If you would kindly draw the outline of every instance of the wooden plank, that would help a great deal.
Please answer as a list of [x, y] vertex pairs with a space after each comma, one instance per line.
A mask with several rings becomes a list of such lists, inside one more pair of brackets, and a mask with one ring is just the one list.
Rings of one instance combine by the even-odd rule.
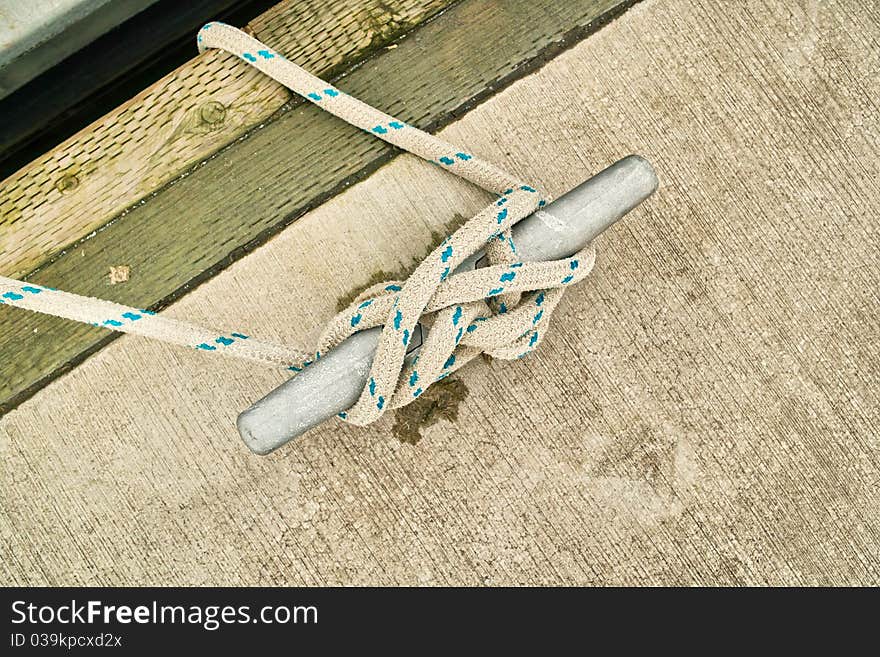
[[[18, 278], [77, 240], [106, 224], [109, 220], [272, 115], [289, 97], [288, 91], [233, 56], [216, 51], [200, 55], [59, 146], [0, 183], [0, 273]], [[319, 75], [330, 74], [358, 62], [368, 53], [449, 4], [450, 0], [357, 0], [353, 2], [314, 0], [287, 0], [254, 21], [248, 28]]]
[[[161, 76], [188, 61], [194, 54], [192, 36], [210, 18], [241, 24], [272, 6], [274, 0], [194, 0], [184, 3], [167, 0], [156, 0], [136, 15], [94, 40], [85, 40], [86, 45], [0, 101], [0, 115], [4, 116], [0, 129], [0, 181], [75, 134], [92, 122], [115, 109]], [[29, 3], [40, 12], [44, 7], [33, 3]], [[121, 4], [131, 4], [131, 0], [121, 0]], [[95, 4], [107, 5], [101, 0]]]
[[[48, 286], [104, 297], [140, 307], [157, 307], [202, 281], [316, 205], [387, 161], [395, 153], [390, 147], [309, 105], [294, 104], [274, 121], [149, 200], [78, 247], [40, 270], [32, 279]], [[432, 129], [453, 119], [471, 106], [544, 61], [567, 38], [572, 42], [625, 3], [615, 0], [585, 0], [563, 3], [523, 0], [512, 6], [484, 0], [468, 0], [452, 8], [399, 44], [366, 63], [337, 82], [342, 89], [423, 128]], [[111, 339], [106, 332], [45, 317], [0, 315], [0, 409], [11, 407], [71, 363], [77, 362]], [[109, 267], [127, 264], [133, 273], [125, 285], [108, 286]], [[30, 344], [27, 364], [6, 357], [17, 352], [22, 339]]]
[[[394, 417], [363, 429], [332, 421], [265, 459], [251, 456], [235, 434], [235, 414], [283, 378], [274, 371], [126, 336], [0, 420], [0, 579], [12, 585], [185, 585], [517, 584], [726, 585], [880, 584], [880, 328], [877, 311], [880, 192], [880, 7], [828, 0], [815, 15], [783, 3], [649, 0], [447, 127], [441, 134], [558, 195], [622, 154], [639, 151], [657, 166], [662, 186], [651, 200], [599, 239], [596, 271], [567, 294], [539, 351], [520, 362], [471, 363], [455, 379], [467, 389], [455, 422], [440, 419], [413, 448], [393, 435]], [[474, 188], [432, 166], [402, 157], [309, 214], [167, 310], [174, 316], [250, 330], [253, 334], [300, 345], [333, 314], [336, 300], [375, 271], [404, 265], [456, 214], [470, 214], [485, 200]]]
[[107, 223], [110, 219], [180, 173], [195, 162], [206, 157], [279, 108], [288, 98], [287, 92], [230, 55], [211, 51], [184, 66], [3, 182], [0, 188], [0, 249], [2, 270], [18, 278], [67, 246]]
[[[342, 71], [346, 63], [363, 57], [363, 54], [390, 44], [402, 34], [452, 4], [451, 0], [396, 1], [374, 0], [333, 4], [316, 0], [281, 3], [251, 22], [249, 27], [259, 39], [262, 35], [271, 40], [274, 48], [309, 71], [321, 76], [334, 76]], [[303, 33], [320, 36], [317, 40], [325, 49], [316, 48], [301, 42]]]

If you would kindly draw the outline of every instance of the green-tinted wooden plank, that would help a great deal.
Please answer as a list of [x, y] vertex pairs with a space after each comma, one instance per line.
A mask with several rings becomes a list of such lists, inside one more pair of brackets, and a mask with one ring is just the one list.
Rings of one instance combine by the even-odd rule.
[[[143, 307], [160, 308], [203, 281], [342, 188], [376, 169], [396, 152], [391, 147], [308, 104], [296, 103], [271, 123], [226, 150], [30, 277], [41, 284]], [[434, 130], [584, 36], [632, 4], [634, 0], [580, 0], [561, 3], [550, 0], [519, 0], [501, 3], [488, 0], [464, 0], [336, 83], [345, 91], [422, 128]], [[54, 377], [110, 341], [114, 333], [12, 309], [0, 309], [0, 411], [8, 410]], [[123, 264], [132, 268], [131, 280], [123, 285], [108, 286], [109, 267]]]

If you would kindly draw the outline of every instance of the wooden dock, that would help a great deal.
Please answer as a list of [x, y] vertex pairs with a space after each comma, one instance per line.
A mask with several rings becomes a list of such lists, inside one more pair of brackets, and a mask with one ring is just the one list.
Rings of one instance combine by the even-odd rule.
[[[260, 38], [321, 75], [339, 75], [338, 87], [463, 145], [558, 196], [627, 152], [644, 154], [658, 169], [662, 186], [650, 201], [599, 239], [596, 272], [566, 295], [542, 348], [522, 362], [474, 362], [436, 397], [436, 408], [387, 418], [365, 429], [332, 422], [266, 458], [253, 457], [238, 440], [234, 416], [283, 380], [274, 372], [126, 336], [111, 342], [98, 330], [0, 307], [0, 395], [8, 411], [0, 420], [2, 584], [880, 584], [880, 340], [877, 218], [880, 214], [880, 10], [848, 0], [802, 3], [682, 0], [548, 2], [363, 2], [365, 12], [385, 7], [374, 21], [331, 9], [309, 24], [313, 2], [286, 2], [250, 26]], [[306, 345], [351, 290], [382, 272], [406, 270], [436, 236], [486, 203], [487, 194], [290, 98], [286, 91], [221, 53], [207, 53], [0, 185], [0, 273], [145, 307], [291, 344]], [[129, 266], [129, 280], [110, 285], [110, 267]]]

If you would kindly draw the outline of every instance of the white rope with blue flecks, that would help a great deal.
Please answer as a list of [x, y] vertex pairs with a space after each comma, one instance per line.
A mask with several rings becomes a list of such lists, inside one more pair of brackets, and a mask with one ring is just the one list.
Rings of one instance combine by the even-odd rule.
[[[546, 204], [536, 189], [475, 156], [361, 102], [312, 75], [242, 31], [221, 23], [208, 23], [197, 36], [200, 52], [214, 47], [231, 52], [311, 102], [351, 124], [499, 195], [498, 199], [459, 228], [422, 261], [406, 281], [386, 281], [367, 290], [329, 323], [313, 353], [258, 340], [239, 332], [219, 332], [127, 306], [0, 277], [0, 303], [124, 332], [132, 333], [205, 351], [234, 356], [300, 371], [355, 332], [378, 326], [384, 326], [367, 384], [355, 406], [339, 416], [358, 425], [371, 423], [387, 410], [412, 402], [432, 383], [445, 377], [482, 352], [503, 359], [521, 358], [538, 346], [565, 288], [589, 275], [596, 258], [591, 245], [569, 258], [545, 262], [518, 262], [510, 227]], [[431, 326], [417, 359], [405, 366], [405, 354], [416, 324], [423, 321]], [[452, 273], [466, 258], [484, 247], [490, 263], [486, 268], [456, 274]]]

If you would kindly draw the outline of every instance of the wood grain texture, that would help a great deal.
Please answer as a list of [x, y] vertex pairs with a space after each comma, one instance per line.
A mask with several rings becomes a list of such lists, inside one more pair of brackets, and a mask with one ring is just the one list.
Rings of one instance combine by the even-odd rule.
[[[309, 71], [319, 75], [331, 76], [340, 71], [339, 65], [386, 45], [399, 38], [401, 34], [452, 4], [452, 0], [410, 0], [391, 2], [384, 0], [362, 0], [356, 3], [329, 3], [319, 0], [282, 3], [258, 17], [248, 26], [257, 34], [271, 35], [273, 48]], [[327, 50], [318, 49], [302, 42], [301, 33], [309, 34], [317, 44], [323, 44]]]
[[[291, 103], [276, 119], [131, 211], [70, 252], [41, 269], [31, 280], [49, 286], [145, 308], [155, 307], [182, 293], [329, 196], [387, 161], [397, 151], [309, 104]], [[337, 83], [341, 89], [425, 129], [448, 121], [476, 98], [483, 97], [570, 31], [586, 25], [622, 3], [618, 0], [584, 0], [560, 4], [549, 0], [500, 3], [485, 0], [471, 0], [455, 6], [383, 54], [368, 61]], [[6, 314], [0, 316], [0, 412], [8, 409], [63, 369], [106, 343], [106, 332], [44, 316], [12, 317]], [[108, 286], [110, 266], [129, 265], [132, 275], [125, 285]], [[23, 340], [30, 344], [26, 363], [14, 359]]]
[[[0, 184], [0, 272], [7, 276], [20, 277], [178, 176], [272, 115], [291, 96], [287, 90], [230, 54], [213, 51], [198, 56]], [[286, 0], [253, 21], [247, 29], [318, 75], [327, 75], [358, 62], [368, 53], [448, 5], [451, 0], [356, 0], [352, 2], [313, 0]]]
[[4, 181], [0, 187], [0, 266], [5, 274], [19, 278], [77, 240], [95, 230], [163, 184], [180, 175], [188, 166], [211, 154], [278, 109], [289, 98], [286, 90], [228, 54], [214, 51], [198, 57]]
[[[663, 185], [646, 205], [600, 238], [598, 267], [590, 279], [569, 291], [540, 350], [524, 361], [470, 365], [458, 375], [468, 390], [456, 423], [440, 421], [412, 448], [390, 435], [391, 418], [364, 429], [331, 422], [267, 458], [252, 457], [240, 443], [233, 425], [236, 413], [281, 381], [275, 373], [125, 336], [0, 420], [0, 571], [5, 584], [880, 584], [880, 324], [877, 313], [880, 188], [880, 15], [861, 3], [833, 0], [801, 9], [760, 1], [646, 0], [609, 26], [469, 113], [442, 134], [559, 195], [619, 156], [636, 150], [656, 164]], [[170, 308], [169, 313], [301, 345], [332, 314], [336, 299], [376, 270], [405, 264], [454, 213], [470, 214], [486, 200], [481, 192], [411, 157], [402, 157], [319, 208]]]

